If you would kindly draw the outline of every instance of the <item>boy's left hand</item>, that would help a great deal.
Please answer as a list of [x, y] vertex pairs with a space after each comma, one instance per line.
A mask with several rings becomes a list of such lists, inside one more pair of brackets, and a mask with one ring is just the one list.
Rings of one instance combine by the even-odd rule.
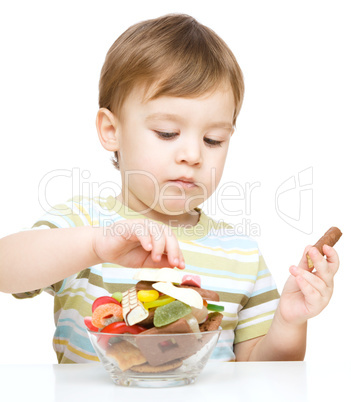
[[[307, 246], [305, 250], [302, 258], [298, 266], [291, 266], [289, 270], [291, 274], [286, 283], [282, 292], [279, 306], [281, 317], [286, 323], [299, 325], [304, 323], [309, 319], [319, 314], [328, 304], [331, 298], [333, 291], [334, 283], [333, 279], [339, 267], [339, 260], [338, 255], [335, 250], [331, 247], [324, 245], [323, 250], [326, 256], [326, 260], [315, 247]], [[313, 268], [309, 270], [306, 255], [307, 251], [313, 263], [315, 271], [313, 272]]]

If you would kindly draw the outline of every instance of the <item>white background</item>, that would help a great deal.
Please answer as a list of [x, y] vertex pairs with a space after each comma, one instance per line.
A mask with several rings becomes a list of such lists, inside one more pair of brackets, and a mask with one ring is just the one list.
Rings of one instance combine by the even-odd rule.
[[[0, 7], [0, 44], [1, 54], [0, 75], [0, 219], [0, 238], [29, 226], [45, 212], [39, 202], [38, 185], [45, 175], [55, 170], [60, 170], [90, 173], [89, 179], [80, 178], [85, 189], [96, 187], [114, 189], [120, 185], [119, 173], [111, 166], [109, 154], [101, 148], [95, 129], [99, 74], [107, 51], [116, 38], [131, 25], [142, 20], [173, 12], [190, 14], [217, 32], [231, 47], [244, 73], [246, 86], [245, 100], [230, 147], [225, 172], [219, 189], [230, 186], [223, 194], [229, 199], [221, 204], [239, 215], [230, 216], [220, 206], [218, 192], [202, 207], [214, 217], [234, 223], [256, 238], [281, 291], [288, 274], [289, 266], [298, 262], [306, 245], [312, 244], [331, 226], [339, 226], [344, 234], [337, 247], [341, 260], [341, 267], [335, 280], [335, 294], [324, 312], [309, 322], [307, 361], [340, 361], [351, 356], [349, 345], [349, 292], [351, 276], [350, 257], [346, 249], [350, 241], [350, 218], [349, 205], [351, 72], [350, 45], [351, 31], [348, 1], [200, 1], [61, 1], [2, 1]], [[51, 346], [53, 331], [53, 298], [45, 294], [31, 300], [18, 301], [9, 295], [0, 293], [0, 335], [2, 342], [0, 363], [56, 363], [56, 358]], [[64, 201], [77, 194], [77, 184], [62, 175], [47, 185], [47, 201], [51, 204]], [[307, 175], [307, 186], [283, 193], [276, 209], [276, 194], [282, 183], [303, 172]], [[239, 186], [245, 188], [245, 183], [254, 186], [251, 196], [251, 210], [239, 214], [247, 204], [238, 197]], [[289, 217], [282, 220], [282, 211]], [[250, 232], [259, 228], [259, 235]]]

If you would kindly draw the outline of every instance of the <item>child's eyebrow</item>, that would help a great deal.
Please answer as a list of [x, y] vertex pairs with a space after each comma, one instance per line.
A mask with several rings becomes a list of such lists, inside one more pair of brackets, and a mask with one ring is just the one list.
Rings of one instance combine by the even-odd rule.
[[[181, 116], [176, 114], [168, 113], [154, 113], [149, 115], [148, 115], [145, 120], [147, 122], [157, 120], [165, 120], [177, 122], [183, 123], [186, 120]], [[208, 128], [221, 128], [232, 131], [231, 130], [233, 129], [233, 124], [230, 122], [219, 121], [217, 122], [211, 122], [208, 126]]]
[[168, 120], [178, 122], [184, 122], [185, 119], [181, 116], [176, 114], [166, 113], [154, 113], [149, 115], [148, 115], [145, 120], [147, 122], [151, 121], [152, 120]]

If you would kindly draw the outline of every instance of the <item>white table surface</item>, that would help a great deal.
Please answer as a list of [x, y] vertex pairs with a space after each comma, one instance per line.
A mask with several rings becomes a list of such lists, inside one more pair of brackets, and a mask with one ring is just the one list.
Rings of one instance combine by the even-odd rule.
[[113, 383], [108, 374], [100, 363], [71, 365], [0, 365], [0, 401], [60, 401], [64, 402], [109, 401], [128, 402], [132, 401], [149, 402], [157, 402], [216, 401], [275, 401], [283, 402], [326, 401], [351, 401], [351, 364], [347, 362], [333, 365], [327, 364], [314, 364], [307, 362], [275, 362], [223, 363], [209, 362], [197, 380], [195, 384], [177, 387], [158, 389], [135, 388], [118, 386]]

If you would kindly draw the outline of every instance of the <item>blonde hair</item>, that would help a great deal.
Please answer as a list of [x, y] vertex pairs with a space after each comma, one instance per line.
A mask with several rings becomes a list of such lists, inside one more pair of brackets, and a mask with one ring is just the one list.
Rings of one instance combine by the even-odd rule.
[[[234, 126], [242, 105], [244, 90], [243, 74], [232, 52], [223, 40], [213, 31], [200, 23], [190, 16], [182, 14], [171, 14], [165, 16], [137, 23], [126, 30], [113, 44], [107, 54], [101, 73], [99, 85], [99, 107], [108, 109], [116, 115], [120, 114], [124, 102], [127, 97], [136, 86], [143, 85], [149, 100], [163, 96], [186, 97], [197, 97], [214, 90], [222, 83], [229, 83], [233, 91], [235, 106], [233, 121]], [[118, 155], [115, 151], [114, 165], [118, 169]], [[153, 90], [149, 91], [152, 86]]]

